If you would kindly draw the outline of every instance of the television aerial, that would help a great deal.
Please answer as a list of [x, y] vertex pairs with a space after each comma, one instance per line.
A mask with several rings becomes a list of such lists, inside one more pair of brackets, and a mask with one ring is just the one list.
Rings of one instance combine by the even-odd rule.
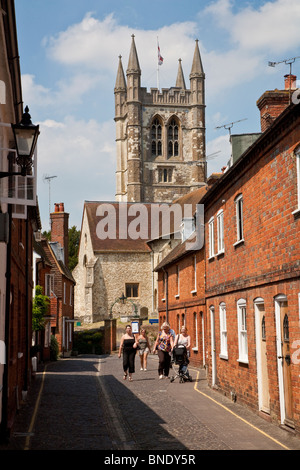
[[226, 129], [229, 131], [229, 138], [231, 135], [231, 129], [235, 123], [241, 122], [247, 120], [247, 118], [242, 118], [244, 119], [239, 120], [229, 123], [219, 126], [215, 127], [215, 129], [225, 128]]
[[52, 176], [46, 175], [43, 176], [43, 181], [48, 183], [49, 187], [49, 216], [50, 218], [51, 206], [51, 183], [52, 179], [57, 177], [56, 175]]

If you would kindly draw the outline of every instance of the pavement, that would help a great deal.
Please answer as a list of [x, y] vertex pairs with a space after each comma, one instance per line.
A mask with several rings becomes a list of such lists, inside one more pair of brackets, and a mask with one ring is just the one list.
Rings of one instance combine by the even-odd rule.
[[141, 371], [138, 356], [136, 360], [136, 370], [132, 382], [123, 379], [122, 360], [115, 354], [107, 356], [81, 356], [68, 358], [49, 363], [39, 369], [32, 383], [26, 400], [16, 417], [14, 428], [9, 443], [0, 446], [0, 451], [71, 450], [94, 450], [111, 453], [140, 451], [147, 452], [167, 452], [216, 451], [275, 450], [279, 451], [300, 450], [300, 437], [265, 419], [237, 402], [233, 402], [227, 397], [208, 386], [204, 369], [189, 368], [194, 381], [182, 383], [177, 379], [173, 382], [166, 378], [159, 380], [157, 371], [158, 361], [157, 356], [149, 355], [147, 371]]

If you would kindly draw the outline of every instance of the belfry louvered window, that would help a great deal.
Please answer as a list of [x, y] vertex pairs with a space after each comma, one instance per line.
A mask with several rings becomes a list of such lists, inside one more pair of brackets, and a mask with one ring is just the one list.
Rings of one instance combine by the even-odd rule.
[[162, 127], [160, 122], [157, 118], [153, 121], [151, 129], [151, 148], [152, 156], [156, 157], [162, 155]]
[[172, 119], [168, 127], [168, 157], [177, 156], [179, 155], [179, 140], [178, 142], [179, 136], [179, 128], [177, 122], [173, 119]]

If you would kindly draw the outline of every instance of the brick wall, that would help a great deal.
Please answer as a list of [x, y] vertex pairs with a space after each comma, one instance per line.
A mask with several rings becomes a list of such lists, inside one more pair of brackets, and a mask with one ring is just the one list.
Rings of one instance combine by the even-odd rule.
[[[211, 324], [209, 316], [210, 308], [214, 306], [216, 358], [216, 386], [227, 395], [234, 393], [238, 401], [258, 411], [258, 391], [255, 310], [254, 301], [258, 298], [263, 298], [265, 309], [267, 367], [270, 398], [270, 417], [280, 423], [280, 408], [276, 336], [276, 296], [285, 294], [288, 304], [290, 345], [296, 344], [300, 337], [299, 313], [300, 273], [300, 254], [299, 241], [300, 219], [298, 215], [296, 165], [294, 150], [300, 140], [300, 133], [297, 116], [277, 130], [269, 140], [257, 148], [257, 153], [253, 152], [231, 172], [205, 202], [206, 241], [209, 237], [208, 223], [214, 216], [215, 252], [217, 254], [217, 214], [222, 208], [224, 216], [224, 252], [209, 259], [209, 242], [205, 245], [206, 273], [206, 302], [207, 316], [210, 328], [208, 336], [209, 350], [209, 380], [212, 384], [212, 365]], [[247, 318], [248, 363], [239, 362], [237, 301], [245, 298]], [[293, 392], [293, 411], [296, 430], [300, 430], [299, 411], [299, 365], [294, 363], [290, 367]], [[225, 303], [226, 309], [228, 355], [227, 359], [220, 357], [220, 319], [219, 310], [221, 301]], [[243, 241], [237, 244], [237, 221], [235, 200], [238, 195], [243, 196]], [[295, 107], [295, 115], [300, 114]]]
[[[31, 378], [31, 366], [29, 356], [29, 350], [32, 328], [32, 295], [33, 283], [31, 278], [32, 266], [32, 240], [33, 234], [30, 222], [28, 224], [28, 253], [27, 260], [29, 273], [28, 286], [26, 279], [26, 221], [13, 218], [11, 232], [11, 278], [9, 328], [8, 363], [8, 427], [10, 428], [13, 422], [15, 413], [22, 399], [22, 390], [28, 390]], [[26, 299], [26, 288], [28, 288], [28, 302]]]
[[[168, 297], [166, 290], [164, 296], [163, 279], [163, 271], [159, 272], [158, 283], [159, 301], [159, 309], [160, 325], [166, 318], [166, 309], [168, 309], [168, 320], [177, 335], [180, 331], [181, 326], [185, 325], [191, 338], [191, 354], [190, 359], [191, 365], [199, 367], [205, 365], [205, 354], [206, 348], [205, 341], [206, 319], [205, 311], [204, 272], [204, 265], [203, 250], [198, 252], [189, 254], [173, 263], [169, 266], [165, 268], [168, 274]], [[196, 267], [196, 281], [195, 278], [195, 265]]]

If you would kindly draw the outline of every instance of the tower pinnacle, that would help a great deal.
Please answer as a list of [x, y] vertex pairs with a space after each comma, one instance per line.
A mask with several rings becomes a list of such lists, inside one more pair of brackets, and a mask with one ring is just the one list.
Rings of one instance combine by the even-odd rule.
[[193, 78], [198, 78], [203, 77], [203, 79], [205, 75], [204, 73], [201, 59], [198, 42], [199, 42], [197, 38], [196, 42], [193, 60], [192, 67], [190, 75], [190, 79]]
[[181, 88], [185, 90], [186, 88], [184, 76], [181, 61], [182, 63], [182, 59], [179, 59], [178, 72], [176, 82], [176, 87], [177, 87]]

